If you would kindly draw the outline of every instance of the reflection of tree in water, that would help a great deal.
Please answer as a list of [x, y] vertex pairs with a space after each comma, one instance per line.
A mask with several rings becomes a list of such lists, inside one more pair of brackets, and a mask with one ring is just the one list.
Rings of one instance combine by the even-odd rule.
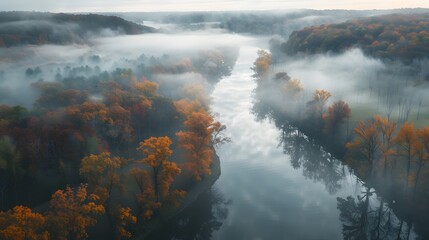
[[219, 230], [222, 225], [222, 221], [227, 218], [228, 212], [227, 206], [231, 203], [225, 200], [223, 195], [216, 189], [212, 188], [204, 193], [194, 202], [178, 216], [163, 227], [158, 233], [153, 235], [149, 239], [165, 240], [169, 239], [196, 240], [201, 240], [210, 239], [214, 231]]
[[309, 141], [309, 139], [296, 128], [290, 125], [286, 124], [281, 126], [281, 140], [280, 145], [283, 145], [284, 153], [290, 156], [292, 165], [295, 169], [299, 168], [303, 168], [303, 175], [307, 178], [316, 181], [323, 182], [327, 190], [331, 194], [335, 194], [341, 187], [340, 182], [344, 176], [344, 170], [340, 168], [342, 166], [339, 161], [326, 152], [318, 145]]
[[284, 153], [290, 156], [292, 165], [295, 169], [302, 168], [304, 177], [323, 183], [330, 194], [335, 194], [341, 187], [340, 182], [343, 178], [345, 174], [340, 162], [307, 137], [293, 125], [289, 124], [282, 111], [278, 109], [278, 103], [273, 102], [276, 97], [272, 99], [267, 97], [273, 94], [268, 94], [264, 91], [264, 87], [260, 83], [254, 92], [254, 103], [252, 111], [258, 121], [266, 119], [272, 120], [278, 129], [281, 129], [281, 133], [279, 146], [283, 146]]
[[343, 235], [344, 239], [408, 239], [410, 231], [409, 226], [404, 235], [403, 230], [404, 221], [398, 219], [382, 198], [376, 198], [373, 191], [371, 191], [371, 187], [366, 187], [361, 196], [359, 194], [356, 199], [350, 195], [346, 199], [338, 197], [337, 200], [337, 207], [340, 211], [340, 220], [342, 223]]

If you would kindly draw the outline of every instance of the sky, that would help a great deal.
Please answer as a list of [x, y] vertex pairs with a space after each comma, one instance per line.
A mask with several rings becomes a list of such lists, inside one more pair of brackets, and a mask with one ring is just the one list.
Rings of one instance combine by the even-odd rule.
[[175, 0], [80, 0], [16, 0], [12, 1], [6, 0], [0, 0], [0, 11], [39, 11], [62, 12], [138, 12], [179, 11], [228, 11], [243, 10], [300, 9], [304, 8], [311, 9], [382, 9], [405, 8], [429, 8], [429, 0], [266, 0], [204, 0], [183, 0], [179, 1]]

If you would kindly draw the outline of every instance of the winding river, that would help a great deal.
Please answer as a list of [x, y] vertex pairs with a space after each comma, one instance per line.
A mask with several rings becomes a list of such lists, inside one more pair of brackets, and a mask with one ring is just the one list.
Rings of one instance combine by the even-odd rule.
[[[232, 138], [232, 142], [221, 146], [217, 151], [221, 161], [221, 176], [209, 192], [205, 194], [174, 222], [166, 227], [165, 235], [156, 239], [210, 239], [233, 240], [244, 239], [249, 240], [270, 239], [342, 239], [347, 237], [343, 231], [343, 224], [353, 224], [364, 228], [363, 232], [371, 230], [374, 223], [366, 213], [376, 211], [376, 207], [381, 206], [383, 212], [389, 212], [389, 220], [391, 225], [396, 227], [400, 222], [388, 208], [386, 203], [381, 204], [373, 189], [369, 191], [342, 163], [316, 147], [316, 153], [310, 159], [294, 162], [290, 154], [285, 153], [282, 132], [269, 120], [257, 120], [252, 110], [253, 104], [252, 92], [256, 85], [251, 76], [253, 74], [250, 68], [257, 56], [258, 47], [250, 43], [240, 47], [240, 53], [232, 74], [219, 82], [212, 93], [212, 111], [219, 114], [219, 118], [227, 127], [227, 134]], [[368, 224], [364, 226], [360, 223], [347, 223], [347, 217], [343, 218], [338, 202], [342, 202], [342, 210], [359, 216], [358, 221], [363, 215]], [[379, 238], [385, 237], [392, 238], [399, 231], [394, 229], [389, 232], [378, 230]], [[357, 213], [361, 208], [356, 206], [365, 206], [365, 215]], [[410, 231], [410, 239], [414, 238], [414, 233]], [[360, 202], [355, 206], [353, 201]]]

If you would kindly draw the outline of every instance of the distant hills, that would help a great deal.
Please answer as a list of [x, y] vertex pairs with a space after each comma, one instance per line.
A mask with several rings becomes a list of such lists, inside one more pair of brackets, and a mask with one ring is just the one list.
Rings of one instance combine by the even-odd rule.
[[324, 53], [328, 52], [339, 53], [351, 48], [357, 47], [363, 50], [366, 55], [385, 60], [392, 60], [399, 59], [409, 63], [415, 59], [429, 58], [429, 14], [392, 14], [387, 15], [363, 18], [348, 21], [338, 24], [323, 25], [308, 27], [298, 31], [294, 31], [290, 36], [288, 41], [282, 47], [283, 51], [291, 55], [299, 53], [309, 54]]
[[76, 14], [28, 12], [0, 12], [0, 47], [8, 47], [29, 44], [37, 45], [48, 44], [61, 44], [82, 43], [95, 36], [105, 36], [123, 34], [139, 34], [152, 32], [156, 29], [134, 23], [115, 16], [108, 16], [93, 14]]

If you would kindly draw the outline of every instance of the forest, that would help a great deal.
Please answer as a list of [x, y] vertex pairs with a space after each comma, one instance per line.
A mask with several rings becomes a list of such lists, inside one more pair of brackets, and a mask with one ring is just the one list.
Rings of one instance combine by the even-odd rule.
[[[236, 56], [235, 50], [228, 48], [214, 48], [172, 55], [150, 56], [142, 54], [136, 58], [114, 59], [113, 68], [108, 57], [104, 57], [105, 51], [98, 55], [93, 52], [70, 61], [45, 64], [45, 59], [40, 58], [39, 64], [21, 62], [21, 64], [2, 71], [0, 118], [0, 239], [122, 239], [149, 234], [162, 225], [160, 223], [188, 205], [201, 190], [193, 190], [197, 186], [210, 185], [220, 176], [219, 160], [215, 152], [215, 147], [231, 140], [223, 134], [226, 127], [215, 119], [210, 109], [208, 94], [214, 84], [231, 72]], [[26, 19], [45, 17], [63, 25], [70, 21], [86, 23], [78, 25], [85, 31], [93, 31], [102, 26], [116, 27], [110, 23], [118, 22], [118, 28], [127, 23], [115, 17], [109, 18], [93, 15], [75, 15], [33, 14], [29, 13], [22, 16]], [[9, 79], [13, 76], [22, 79], [20, 91], [29, 98], [16, 98], [17, 91], [13, 94], [15, 83]], [[143, 27], [134, 28], [134, 24], [124, 28], [129, 34], [142, 33]], [[4, 61], [13, 63], [21, 61], [4, 54]], [[13, 44], [31, 43], [38, 45], [43, 42], [25, 42], [17, 41]], [[8, 21], [12, 18], [6, 14], [2, 17]], [[70, 43], [54, 40], [56, 44]], [[186, 76], [194, 78], [181, 80]]]
[[334, 53], [340, 53], [352, 48], [360, 48], [366, 54], [373, 57], [388, 60], [400, 60], [407, 63], [411, 63], [414, 60], [422, 59], [426, 57], [429, 51], [428, 45], [429, 41], [429, 14], [415, 14], [411, 15], [403, 14], [393, 14], [352, 20], [337, 24], [331, 24], [308, 27], [298, 31], [293, 32], [283, 47], [283, 51], [289, 54], [295, 54], [300, 53], [311, 54], [331, 52]]

